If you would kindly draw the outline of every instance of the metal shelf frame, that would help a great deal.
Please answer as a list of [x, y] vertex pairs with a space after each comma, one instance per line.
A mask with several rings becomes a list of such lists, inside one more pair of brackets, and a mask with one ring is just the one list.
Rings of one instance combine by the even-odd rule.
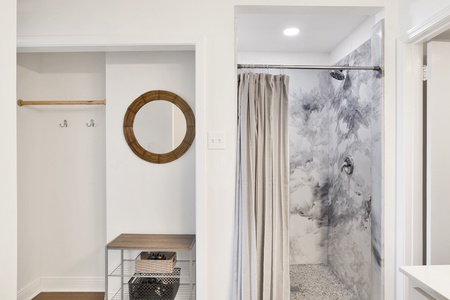
[[[146, 234], [122, 234], [106, 245], [105, 266], [105, 300], [129, 300], [128, 281], [131, 277], [153, 277], [160, 278], [167, 277], [180, 278], [180, 286], [175, 300], [195, 300], [195, 266], [196, 262], [195, 257], [195, 235], [168, 235]], [[174, 275], [170, 273], [155, 273], [135, 274], [135, 258], [124, 258], [127, 251], [131, 253], [134, 251], [177, 252], [177, 256], [181, 254], [182, 259], [178, 260], [175, 267], [181, 270], [180, 275]], [[109, 256], [111, 251], [120, 251], [120, 263], [114, 267], [110, 268]], [[109, 291], [109, 282], [110, 278], [115, 278], [120, 280], [120, 287], [116, 286], [115, 291]]]
[[[195, 260], [189, 261], [191, 260], [177, 260], [175, 267], [181, 269], [180, 275], [174, 275], [170, 273], [144, 273], [140, 274], [135, 272], [135, 259], [124, 259], [123, 262], [118, 265], [113, 271], [108, 274], [108, 276], [113, 277], [152, 277], [156, 278], [165, 277], [171, 277], [183, 279], [189, 279], [191, 275], [192, 270], [195, 265]], [[123, 274], [121, 273], [123, 269]]]
[[[192, 287], [188, 284], [180, 284], [180, 285], [176, 298], [176, 300], [188, 300], [195, 299], [195, 283]], [[127, 284], [125, 284], [122, 289], [118, 291], [112, 296], [111, 300], [116, 300], [129, 299], [129, 293]], [[124, 297], [126, 298], [121, 298]]]

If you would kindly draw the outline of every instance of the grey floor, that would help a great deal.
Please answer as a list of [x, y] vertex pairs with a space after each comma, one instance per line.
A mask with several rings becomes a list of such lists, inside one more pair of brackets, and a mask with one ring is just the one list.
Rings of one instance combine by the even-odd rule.
[[291, 292], [290, 300], [358, 300], [358, 298], [337, 278], [332, 270], [329, 266], [322, 264], [317, 264], [315, 265], [291, 265], [290, 268]]

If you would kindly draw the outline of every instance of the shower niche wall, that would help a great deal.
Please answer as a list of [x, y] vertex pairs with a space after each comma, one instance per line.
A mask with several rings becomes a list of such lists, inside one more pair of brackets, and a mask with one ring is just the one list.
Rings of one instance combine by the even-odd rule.
[[[383, 259], [381, 240], [381, 147], [382, 73], [377, 71], [284, 69], [281, 65], [279, 69], [240, 69], [239, 72], [266, 72], [289, 75], [289, 92], [290, 222], [289, 226], [291, 278], [291, 299], [382, 299], [382, 286], [381, 282]], [[315, 24], [306, 20], [310, 19], [329, 20], [327, 25], [299, 29], [314, 31], [316, 35], [337, 24], [341, 18], [352, 18], [339, 9], [296, 8], [289, 12], [279, 9], [268, 14], [266, 10], [250, 13], [247, 9], [237, 13], [238, 51], [238, 64], [382, 66], [382, 43], [383, 21], [377, 16], [378, 10], [358, 10], [353, 28], [327, 52], [297, 52], [295, 43], [309, 43], [300, 35], [297, 40], [291, 39], [292, 51], [277, 49], [251, 49], [247, 44], [257, 44], [257, 41], [242, 41], [251, 31], [253, 35], [264, 35], [264, 31], [251, 24], [257, 24], [259, 18], [266, 20], [272, 19], [279, 23], [278, 29], [292, 25], [292, 19], [299, 18], [297, 24]], [[316, 43], [322, 42], [315, 38]]]

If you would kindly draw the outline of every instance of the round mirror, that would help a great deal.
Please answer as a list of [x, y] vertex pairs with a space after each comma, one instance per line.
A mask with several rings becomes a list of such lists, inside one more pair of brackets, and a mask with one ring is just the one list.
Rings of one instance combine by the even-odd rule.
[[179, 96], [171, 92], [158, 90], [145, 93], [140, 96], [129, 106], [124, 119], [124, 132], [125, 138], [130, 148], [136, 155], [145, 160], [154, 163], [165, 163], [170, 162], [182, 156], [190, 148], [195, 136], [195, 120], [193, 112], [187, 103]]

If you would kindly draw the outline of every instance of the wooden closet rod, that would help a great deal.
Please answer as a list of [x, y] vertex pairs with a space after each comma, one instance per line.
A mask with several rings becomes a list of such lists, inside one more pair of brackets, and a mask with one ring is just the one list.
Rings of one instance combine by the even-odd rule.
[[31, 105], [106, 105], [106, 100], [69, 100], [67, 101], [57, 100], [43, 101], [45, 100], [26, 101], [19, 99], [17, 102], [18, 106]]

